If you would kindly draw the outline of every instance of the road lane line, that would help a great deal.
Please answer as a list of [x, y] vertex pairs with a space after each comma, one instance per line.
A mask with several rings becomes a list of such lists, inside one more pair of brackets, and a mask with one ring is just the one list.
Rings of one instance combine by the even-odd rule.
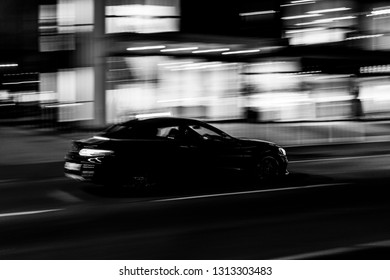
[[386, 157], [390, 157], [390, 154], [386, 154], [382, 155], [375, 155], [361, 156], [347, 157], [329, 158], [314, 159], [302, 160], [289, 161], [289, 163], [309, 163], [313, 162], [332, 161], [347, 160], [360, 159], [369, 158]]
[[5, 180], [0, 180], [0, 186], [2, 184], [6, 184], [15, 182], [18, 180], [16, 179], [3, 179]]
[[7, 217], [17, 216], [28, 215], [40, 214], [44, 213], [60, 211], [65, 210], [63, 209], [49, 209], [47, 210], [42, 210], [30, 211], [18, 212], [4, 213], [0, 214], [0, 218]]
[[324, 257], [338, 254], [351, 253], [349, 252], [359, 251], [371, 248], [378, 247], [390, 247], [390, 240], [384, 240], [382, 241], [372, 242], [353, 245], [346, 247], [341, 247], [324, 250], [315, 251], [311, 252], [293, 255], [287, 256], [281, 258], [277, 258], [277, 260], [300, 260], [320, 257]]
[[219, 197], [230, 196], [241, 195], [252, 194], [261, 193], [278, 192], [303, 189], [316, 188], [328, 187], [332, 186], [349, 185], [346, 183], [335, 183], [331, 184], [321, 184], [315, 185], [301, 186], [295, 187], [279, 188], [260, 190], [246, 191], [238, 192], [222, 193], [214, 194], [200, 195], [194, 196], [180, 197], [163, 199], [153, 200], [149, 202], [165, 202], [174, 201], [189, 200], [206, 198]]
[[352, 246], [350, 247], [343, 247], [317, 251], [313, 252], [300, 254], [288, 256], [280, 258], [275, 259], [278, 260], [302, 260], [314, 258], [318, 257], [322, 257], [339, 254], [347, 253], [355, 251], [361, 250], [361, 248]]

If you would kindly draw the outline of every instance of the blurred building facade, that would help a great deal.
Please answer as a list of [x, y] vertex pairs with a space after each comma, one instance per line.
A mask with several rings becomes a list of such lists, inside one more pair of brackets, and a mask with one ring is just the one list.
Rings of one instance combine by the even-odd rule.
[[211, 120], [232, 119], [246, 119], [252, 121], [274, 121], [333, 120], [390, 117], [390, 99], [387, 93], [390, 89], [390, 41], [389, 32], [390, 8], [380, 1], [338, 1], [322, 0], [260, 1], [248, 0], [234, 1], [126, 0], [34, 0], [30, 1], [1, 1], [0, 50], [0, 70], [1, 80], [0, 97], [2, 117], [7, 117], [24, 107], [31, 108], [42, 120], [64, 123], [81, 122], [86, 125], [100, 126], [125, 120], [141, 114], [167, 114]]

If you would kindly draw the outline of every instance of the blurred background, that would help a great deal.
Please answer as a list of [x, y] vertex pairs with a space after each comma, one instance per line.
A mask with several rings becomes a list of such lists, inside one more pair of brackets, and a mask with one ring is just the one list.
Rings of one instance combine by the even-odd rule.
[[283, 122], [387, 119], [390, 115], [390, 32], [390, 4], [384, 1], [342, 0], [293, 0], [289, 1], [271, 0], [210, 1], [146, 0], [1, 0], [0, 7], [0, 117], [2, 122], [26, 121], [44, 127], [99, 127], [126, 120], [140, 114], [157, 114], [199, 118], [207, 121], [234, 120], [253, 122]]
[[[390, 101], [390, 1], [373, 0], [9, 0], [0, 0], [0, 219], [0, 259], [201, 259], [298, 259], [313, 258], [313, 252], [345, 252], [333, 248], [366, 250], [366, 254], [339, 256], [333, 258], [390, 259], [390, 235], [388, 189], [390, 178]], [[191, 177], [175, 192], [150, 194], [123, 193], [76, 182], [64, 177], [64, 156], [71, 147], [71, 140], [85, 138], [106, 126], [137, 117], [141, 115], [191, 117], [209, 122], [234, 136], [268, 140], [282, 145], [287, 151], [290, 175], [285, 179], [254, 186], [246, 182], [213, 183], [206, 178], [191, 191]]]

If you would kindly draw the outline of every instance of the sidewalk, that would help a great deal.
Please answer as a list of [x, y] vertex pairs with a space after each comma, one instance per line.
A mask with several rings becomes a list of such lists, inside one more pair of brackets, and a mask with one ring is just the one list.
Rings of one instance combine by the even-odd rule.
[[[91, 136], [95, 133], [82, 131], [67, 133], [46, 129], [41, 129], [31, 126], [0, 126], [0, 180], [19, 178], [44, 178], [62, 176], [63, 159], [71, 144], [71, 140], [85, 138]], [[265, 124], [243, 123], [214, 123], [215, 126], [234, 136], [267, 140], [274, 142], [286, 147], [292, 146], [323, 145], [349, 143], [359, 143], [373, 141], [390, 141], [390, 121], [370, 122], [356, 122], [347, 121], [341, 122], [301, 123], [285, 123]]]
[[34, 128], [25, 126], [21, 127], [0, 126], [1, 143], [0, 148], [0, 165], [33, 164], [47, 162], [55, 162], [62, 161], [67, 150], [69, 150], [71, 144], [71, 140], [85, 138], [93, 135], [93, 133], [89, 132], [57, 133], [53, 131]]
[[39, 179], [63, 176], [63, 160], [65, 153], [69, 150], [72, 139], [78, 139], [87, 137], [93, 134], [87, 132], [59, 133], [52, 130], [38, 129], [32, 126], [0, 126], [0, 180], [25, 179]]

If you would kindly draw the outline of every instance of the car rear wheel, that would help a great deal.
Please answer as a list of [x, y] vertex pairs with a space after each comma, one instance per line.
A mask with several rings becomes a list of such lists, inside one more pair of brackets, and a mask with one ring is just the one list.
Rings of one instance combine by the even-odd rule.
[[143, 194], [149, 193], [154, 190], [155, 190], [158, 182], [157, 178], [151, 174], [144, 172], [136, 174], [133, 174], [121, 177], [121, 179], [111, 182], [104, 184], [107, 189], [116, 192], [124, 193]]
[[144, 174], [140, 174], [133, 176], [131, 176], [124, 182], [123, 187], [135, 190], [143, 191], [147, 191], [152, 189], [157, 185], [157, 181], [156, 177], [149, 173], [142, 173]]
[[268, 180], [277, 177], [279, 174], [279, 164], [277, 160], [272, 156], [264, 156], [258, 163], [256, 167], [257, 175], [259, 179], [264, 180]]

